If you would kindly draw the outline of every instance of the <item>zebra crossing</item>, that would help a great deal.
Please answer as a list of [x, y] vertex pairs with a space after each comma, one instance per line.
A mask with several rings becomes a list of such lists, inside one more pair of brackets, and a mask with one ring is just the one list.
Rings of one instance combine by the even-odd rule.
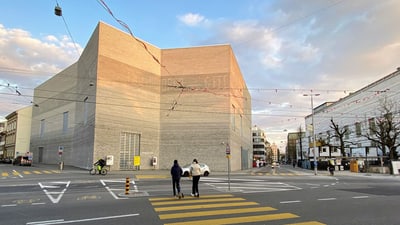
[[281, 220], [280, 224], [295, 225], [326, 225], [317, 221], [299, 221], [300, 216], [289, 212], [281, 212], [276, 208], [268, 206], [261, 206], [258, 202], [249, 201], [241, 197], [237, 197], [232, 194], [215, 194], [213, 195], [203, 195], [199, 198], [191, 197], [186, 197], [182, 199], [177, 199], [169, 197], [149, 198], [150, 202], [158, 216], [164, 225], [196, 225], [211, 224], [215, 225], [230, 224], [252, 223], [261, 222], [270, 222], [272, 225]]
[[14, 178], [18, 177], [22, 178], [23, 177], [26, 175], [33, 175], [52, 174], [57, 174], [61, 172], [58, 170], [14, 170], [16, 169], [12, 170], [0, 171], [0, 175], [2, 179], [10, 178]]

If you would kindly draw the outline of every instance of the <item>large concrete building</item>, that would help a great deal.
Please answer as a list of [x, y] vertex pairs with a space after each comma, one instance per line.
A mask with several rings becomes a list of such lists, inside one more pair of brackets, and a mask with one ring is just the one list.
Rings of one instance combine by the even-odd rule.
[[89, 169], [97, 159], [106, 157], [113, 170], [128, 170], [135, 169], [134, 158], [140, 169], [169, 169], [176, 158], [182, 164], [189, 163], [195, 158], [207, 164], [215, 171], [225, 171], [227, 162], [223, 143], [229, 143], [231, 150], [231, 170], [249, 169], [252, 159], [251, 116], [251, 98], [231, 47], [226, 45], [171, 49], [161, 49], [105, 24], [100, 21], [78, 61], [36, 88], [34, 92], [34, 103], [39, 105], [33, 109], [31, 146], [35, 162], [55, 164], [62, 160], [66, 164]]

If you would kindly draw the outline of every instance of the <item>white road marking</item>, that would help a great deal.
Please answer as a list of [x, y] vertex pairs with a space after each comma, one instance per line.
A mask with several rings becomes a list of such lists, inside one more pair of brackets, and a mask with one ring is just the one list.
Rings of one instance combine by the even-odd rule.
[[298, 200], [294, 200], [292, 201], [283, 201], [279, 203], [284, 204], [296, 203], [300, 203], [302, 201]]
[[[125, 191], [125, 187], [124, 189], [121, 189], [111, 188], [107, 186], [107, 183], [126, 183], [126, 179], [121, 179], [119, 180], [100, 180], [100, 181], [102, 184], [111, 195], [116, 199], [129, 199], [127, 198], [123, 197], [119, 197], [113, 192], [116, 191]], [[132, 180], [129, 182], [133, 184], [133, 191], [138, 192], [138, 190], [137, 186], [134, 181], [135, 180]]]
[[351, 198], [355, 199], [358, 199], [369, 198], [369, 196], [355, 196]]
[[41, 221], [33, 222], [29, 222], [25, 224], [28, 225], [46, 225], [59, 224], [78, 223], [83, 222], [94, 221], [110, 219], [120, 218], [138, 216], [139, 214], [137, 213], [135, 214], [131, 214], [112, 216], [103, 217], [93, 218], [83, 219], [77, 220], [73, 220], [65, 221], [64, 219], [56, 220]]
[[24, 177], [20, 174], [20, 173], [15, 170], [13, 170], [14, 175], [15, 173], [18, 174], [19, 177], [22, 178]]
[[42, 205], [47, 204], [43, 202], [39, 202], [41, 203], [32, 203], [32, 205]]
[[7, 205], [1, 205], [1, 207], [14, 207], [18, 205], [16, 204], [11, 204]]
[[336, 198], [324, 198], [322, 199], [318, 199], [316, 200], [323, 201], [329, 201], [336, 200]]
[[[59, 202], [63, 195], [67, 189], [68, 186], [69, 188], [70, 181], [66, 182], [50, 182], [49, 181], [50, 185], [44, 185], [41, 183], [40, 182], [38, 183], [39, 185], [43, 190], [46, 195], [54, 204]], [[60, 188], [60, 186], [52, 185], [50, 184], [64, 184], [65, 186], [65, 188], [60, 192], [56, 192], [54, 191], [50, 192], [45, 189], [46, 188], [54, 189], [56, 188]], [[54, 197], [55, 196], [57, 197]]]

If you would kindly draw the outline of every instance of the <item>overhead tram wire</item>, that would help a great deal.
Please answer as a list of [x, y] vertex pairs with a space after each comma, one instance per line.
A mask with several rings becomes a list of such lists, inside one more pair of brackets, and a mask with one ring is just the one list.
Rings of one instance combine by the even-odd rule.
[[58, 1], [56, 0], [56, 4], [57, 4], [55, 8], [55, 11], [54, 12], [56, 16], [61, 16], [62, 18], [67, 31], [71, 39], [71, 41], [72, 41], [77, 52], [78, 56], [78, 58], [81, 54], [76, 44], [76, 42], [75, 42], [71, 33], [68, 25], [62, 13], [62, 10], [60, 6], [59, 5]]

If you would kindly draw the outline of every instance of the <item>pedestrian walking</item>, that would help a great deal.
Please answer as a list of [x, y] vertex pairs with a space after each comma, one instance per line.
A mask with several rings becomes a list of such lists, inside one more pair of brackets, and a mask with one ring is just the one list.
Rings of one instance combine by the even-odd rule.
[[178, 161], [179, 160], [174, 160], [173, 165], [171, 168], [171, 172], [173, 188], [173, 196], [177, 198], [179, 198], [183, 197], [183, 194], [181, 192], [180, 182], [181, 176], [183, 172], [181, 167], [179, 166]]
[[194, 159], [191, 166], [190, 170], [190, 174], [192, 177], [192, 191], [191, 196], [198, 197], [199, 197], [199, 191], [198, 186], [200, 178], [201, 172], [200, 166], [198, 163], [197, 159]]

